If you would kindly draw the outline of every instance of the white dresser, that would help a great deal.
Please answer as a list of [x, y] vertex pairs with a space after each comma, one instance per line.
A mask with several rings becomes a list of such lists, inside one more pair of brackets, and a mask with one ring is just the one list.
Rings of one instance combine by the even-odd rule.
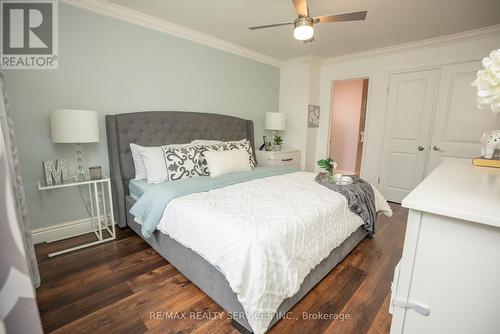
[[291, 166], [295, 166], [300, 167], [300, 150], [293, 150], [271, 151], [256, 151], [256, 156], [258, 165], [262, 166], [279, 165]]
[[500, 169], [473, 167], [469, 161], [445, 161], [434, 171], [403, 200], [402, 205], [410, 209], [408, 218], [402, 258], [396, 269], [391, 302], [392, 319], [391, 334], [433, 334], [462, 334], [485, 334], [500, 333]]

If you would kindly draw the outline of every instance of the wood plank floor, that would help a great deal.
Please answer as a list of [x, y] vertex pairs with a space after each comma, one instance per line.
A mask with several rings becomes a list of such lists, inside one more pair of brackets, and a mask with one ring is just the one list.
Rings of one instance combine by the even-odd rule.
[[[35, 245], [42, 281], [41, 287], [37, 289], [37, 298], [45, 332], [68, 333], [237, 333], [221, 308], [129, 229], [118, 230], [117, 240], [112, 242], [49, 259], [47, 254], [89, 240], [90, 234], [55, 243]], [[396, 204], [390, 204], [395, 214], [392, 218], [380, 217], [377, 224], [377, 233], [374, 239], [365, 238], [344, 261], [340, 264], [291, 310], [287, 318], [278, 322], [268, 333], [365, 333], [376, 334], [389, 332], [391, 317], [388, 310], [393, 269], [401, 256], [407, 215], [407, 211]], [[180, 312], [186, 319], [168, 319], [165, 312]]]

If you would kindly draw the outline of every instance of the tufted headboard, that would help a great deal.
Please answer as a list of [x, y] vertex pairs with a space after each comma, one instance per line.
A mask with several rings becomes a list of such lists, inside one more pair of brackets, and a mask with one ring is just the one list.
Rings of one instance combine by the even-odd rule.
[[186, 143], [196, 139], [228, 141], [246, 139], [250, 140], [255, 156], [254, 130], [252, 121], [230, 116], [215, 114], [191, 112], [163, 111], [152, 111], [110, 115], [105, 116], [110, 173], [112, 189], [114, 215], [118, 225], [123, 228], [126, 224], [126, 210], [125, 201], [128, 194], [128, 182], [135, 176], [135, 172], [129, 144], [134, 143], [145, 146], [155, 146]]

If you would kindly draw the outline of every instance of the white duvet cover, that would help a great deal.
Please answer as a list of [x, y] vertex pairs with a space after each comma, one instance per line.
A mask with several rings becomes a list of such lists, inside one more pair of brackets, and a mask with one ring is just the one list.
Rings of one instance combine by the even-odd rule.
[[[264, 333], [282, 301], [296, 293], [307, 274], [326, 257], [364, 222], [348, 209], [346, 197], [314, 182], [315, 173], [297, 172], [288, 174], [258, 179], [207, 192], [195, 193], [172, 200], [165, 210], [158, 229], [183, 245], [195, 251], [223, 273], [244, 309], [251, 327], [256, 334]], [[378, 191], [374, 188], [377, 210], [392, 215], [391, 209]]]

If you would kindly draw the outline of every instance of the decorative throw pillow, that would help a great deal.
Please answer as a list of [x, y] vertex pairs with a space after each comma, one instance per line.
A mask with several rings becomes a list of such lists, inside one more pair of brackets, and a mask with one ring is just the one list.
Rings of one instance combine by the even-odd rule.
[[147, 178], [147, 182], [150, 184], [155, 184], [164, 182], [168, 180], [168, 173], [164, 153], [167, 148], [177, 148], [190, 146], [190, 144], [173, 144], [169, 145], [150, 147], [146, 147], [137, 145], [137, 148], [143, 161], [146, 170]]
[[235, 150], [220, 151], [222, 152], [212, 151], [206, 151], [205, 156], [210, 173], [210, 177], [215, 177], [230, 173], [247, 171], [251, 170], [248, 153], [245, 149], [233, 149]]
[[194, 145], [203, 146], [211, 145], [215, 145], [223, 143], [223, 141], [217, 140], [194, 140], [190, 142], [192, 143], [190, 144]]
[[227, 147], [226, 143], [222, 142], [218, 143], [220, 144], [216, 144], [206, 145], [200, 146], [200, 149], [202, 157], [203, 175], [207, 175], [206, 176], [210, 175], [210, 174], [207, 162], [205, 157], [205, 153], [208, 152], [219, 152], [226, 151]]
[[248, 152], [249, 156], [249, 162], [251, 167], [253, 168], [257, 165], [253, 154], [252, 146], [250, 141], [246, 139], [241, 139], [243, 140], [226, 142], [224, 143], [226, 146], [228, 151], [229, 150], [240, 149], [244, 149]]
[[167, 177], [169, 181], [177, 180], [194, 177], [205, 175], [204, 170], [202, 151], [201, 147], [194, 145], [188, 145], [190, 146], [178, 147], [170, 147], [166, 146], [162, 147], [164, 154], [165, 163], [167, 172]]

